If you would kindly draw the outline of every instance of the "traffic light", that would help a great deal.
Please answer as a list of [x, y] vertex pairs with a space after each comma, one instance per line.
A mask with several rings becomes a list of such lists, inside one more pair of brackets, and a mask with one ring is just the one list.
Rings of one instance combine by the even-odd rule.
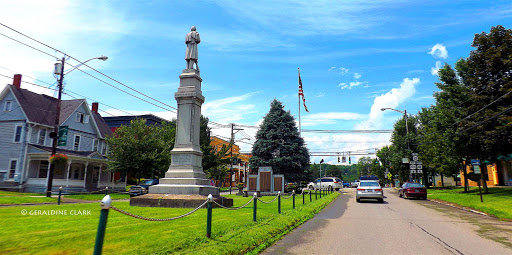
[[338, 157], [338, 163], [340, 163], [340, 157]]
[[348, 160], [349, 164], [351, 164], [351, 157], [349, 157]]

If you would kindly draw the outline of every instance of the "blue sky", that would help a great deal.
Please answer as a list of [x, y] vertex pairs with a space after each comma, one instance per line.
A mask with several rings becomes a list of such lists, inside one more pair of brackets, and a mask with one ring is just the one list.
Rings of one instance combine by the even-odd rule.
[[[198, 1], [6, 1], [0, 10], [0, 22], [83, 61], [102, 55], [110, 57], [107, 61], [92, 60], [88, 65], [149, 96], [176, 108], [174, 95], [179, 85], [179, 75], [185, 67], [185, 35], [194, 24], [201, 36], [199, 47], [199, 65], [203, 79], [202, 90], [206, 100], [201, 111], [212, 121], [224, 124], [233, 123], [252, 126], [260, 124], [273, 99], [279, 99], [294, 116], [298, 117], [298, 85], [297, 68], [300, 67], [308, 113], [301, 109], [302, 128], [330, 130], [392, 129], [394, 122], [401, 117], [400, 113], [389, 111], [381, 112], [380, 108], [389, 107], [414, 113], [433, 103], [432, 93], [436, 90], [436, 68], [446, 63], [450, 64], [469, 55], [474, 34], [489, 31], [492, 26], [501, 25], [512, 28], [512, 2], [505, 1]], [[0, 26], [0, 32], [55, 56], [55, 59], [0, 35], [0, 74], [10, 76], [16, 73], [24, 74], [23, 80], [46, 86], [56, 83], [51, 71], [56, 58], [62, 58], [61, 54]], [[79, 98], [88, 97], [87, 102], [99, 101], [100, 111], [103, 116], [150, 113], [169, 119], [176, 116], [167, 105], [160, 108], [126, 94], [75, 70], [65, 77], [65, 91]], [[389, 143], [389, 134], [326, 134], [302, 132], [311, 152], [326, 151], [342, 152], [381, 147]], [[235, 138], [254, 137], [256, 129], [246, 128]], [[53, 95], [52, 90], [46, 90], [23, 83], [23, 87], [42, 93]], [[229, 128], [214, 128], [214, 135], [229, 137]], [[129, 90], [93, 71], [88, 72], [124, 90]], [[243, 151], [251, 151], [250, 139], [238, 142]], [[327, 163], [337, 163], [336, 157], [323, 157]], [[0, 76], [0, 85], [11, 83], [10, 79]], [[312, 162], [319, 162], [321, 157], [312, 157]]]

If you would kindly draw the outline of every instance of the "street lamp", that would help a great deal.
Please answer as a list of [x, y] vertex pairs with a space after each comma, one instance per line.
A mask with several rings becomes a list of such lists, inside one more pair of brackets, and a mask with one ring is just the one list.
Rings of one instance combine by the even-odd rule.
[[[65, 61], [65, 57], [66, 56], [62, 57], [60, 64], [58, 61], [55, 65], [54, 75], [60, 75], [58, 83], [58, 94], [56, 110], [55, 116], [54, 131], [51, 135], [53, 139], [52, 144], [52, 150], [51, 154], [52, 156], [56, 154], [57, 148], [58, 135], [60, 118], [60, 109], [62, 90], [63, 79], [65, 75], [76, 69], [82, 65], [94, 59], [99, 59], [104, 61], [109, 58], [105, 56], [95, 57], [81, 63], [65, 73], [64, 72]], [[53, 180], [53, 174], [55, 166], [54, 164], [50, 162], [50, 168], [48, 172], [47, 184], [46, 195], [47, 197], [51, 197], [52, 184]]]
[[[402, 111], [391, 108], [381, 108], [381, 111], [390, 110], [391, 110], [404, 114], [405, 121], [406, 125], [406, 137], [408, 153], [410, 150], [410, 148], [408, 136], [408, 124], [407, 119], [408, 119], [406, 110]], [[409, 177], [410, 181], [412, 177], [410, 176], [409, 176], [410, 178]]]
[[406, 137], [407, 143], [407, 147], [409, 151], [410, 149], [410, 148], [408, 136], [408, 123], [407, 119], [408, 119], [406, 110], [402, 111], [391, 108], [381, 108], [381, 111], [390, 110], [391, 110], [404, 114], [404, 116], [406, 124], [406, 133], [407, 139]]

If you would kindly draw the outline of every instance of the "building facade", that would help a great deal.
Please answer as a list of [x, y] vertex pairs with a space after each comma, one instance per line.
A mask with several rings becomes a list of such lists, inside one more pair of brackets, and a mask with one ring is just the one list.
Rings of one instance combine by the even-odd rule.
[[[240, 153], [240, 147], [234, 143], [231, 149], [228, 153], [230, 154], [231, 150], [232, 150], [234, 156], [237, 155], [237, 158], [233, 161], [232, 165], [228, 164], [226, 167], [229, 169], [233, 168], [233, 174], [228, 173], [225, 179], [222, 183], [216, 183], [216, 186], [220, 186], [229, 187], [230, 185], [233, 187], [240, 183], [245, 184], [247, 181], [247, 176], [250, 172], [249, 165], [249, 159], [253, 156], [249, 153]], [[219, 151], [223, 145], [228, 146], [230, 142], [218, 137], [214, 136], [211, 139], [210, 145], [214, 148], [215, 151]]]
[[[50, 165], [49, 158], [51, 154], [52, 144], [51, 134], [54, 130], [58, 99], [49, 96], [32, 92], [21, 87], [21, 75], [16, 75], [13, 84], [5, 87], [0, 94], [0, 187], [29, 192], [45, 192]], [[52, 188], [55, 190], [62, 186], [65, 191], [90, 191], [106, 187], [124, 189], [125, 185], [124, 181], [114, 179], [112, 173], [107, 172], [106, 155], [108, 149], [105, 138], [113, 133], [98, 112], [98, 103], [93, 103], [91, 109], [84, 98], [73, 100], [62, 100], [60, 106], [59, 124], [60, 128], [67, 127], [67, 139], [62, 139], [65, 144], [57, 147], [57, 152], [67, 155], [69, 159], [66, 164], [56, 165], [54, 172]]]

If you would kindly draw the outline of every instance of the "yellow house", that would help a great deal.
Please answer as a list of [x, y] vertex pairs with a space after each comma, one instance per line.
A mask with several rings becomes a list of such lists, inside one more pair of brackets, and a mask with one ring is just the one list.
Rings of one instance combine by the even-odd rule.
[[[228, 156], [224, 158], [229, 158], [232, 149], [233, 155], [238, 155], [238, 159], [233, 164], [233, 174], [230, 181], [229, 173], [226, 178], [223, 185], [228, 188], [231, 183], [234, 188], [238, 183], [246, 183], [246, 177], [249, 171], [249, 160], [252, 155], [248, 153], [240, 153], [240, 147], [234, 143], [232, 147], [228, 152]], [[223, 139], [212, 135], [210, 144], [217, 152], [221, 149], [223, 145], [227, 146], [229, 145], [229, 141]], [[228, 164], [227, 166], [229, 170], [232, 166]], [[217, 186], [221, 185], [217, 182]]]
[[[496, 164], [490, 164], [488, 165], [487, 166], [487, 175], [488, 179], [486, 182], [487, 186], [498, 186], [499, 184], [498, 170], [497, 169]], [[463, 172], [461, 169], [460, 173], [461, 185], [465, 186], [464, 170]], [[474, 171], [473, 166], [469, 165], [467, 167], [466, 165], [466, 170], [468, 173], [472, 173]], [[468, 179], [468, 182], [469, 186], [478, 186], [478, 183], [474, 181]], [[483, 169], [480, 170], [483, 171]]]

